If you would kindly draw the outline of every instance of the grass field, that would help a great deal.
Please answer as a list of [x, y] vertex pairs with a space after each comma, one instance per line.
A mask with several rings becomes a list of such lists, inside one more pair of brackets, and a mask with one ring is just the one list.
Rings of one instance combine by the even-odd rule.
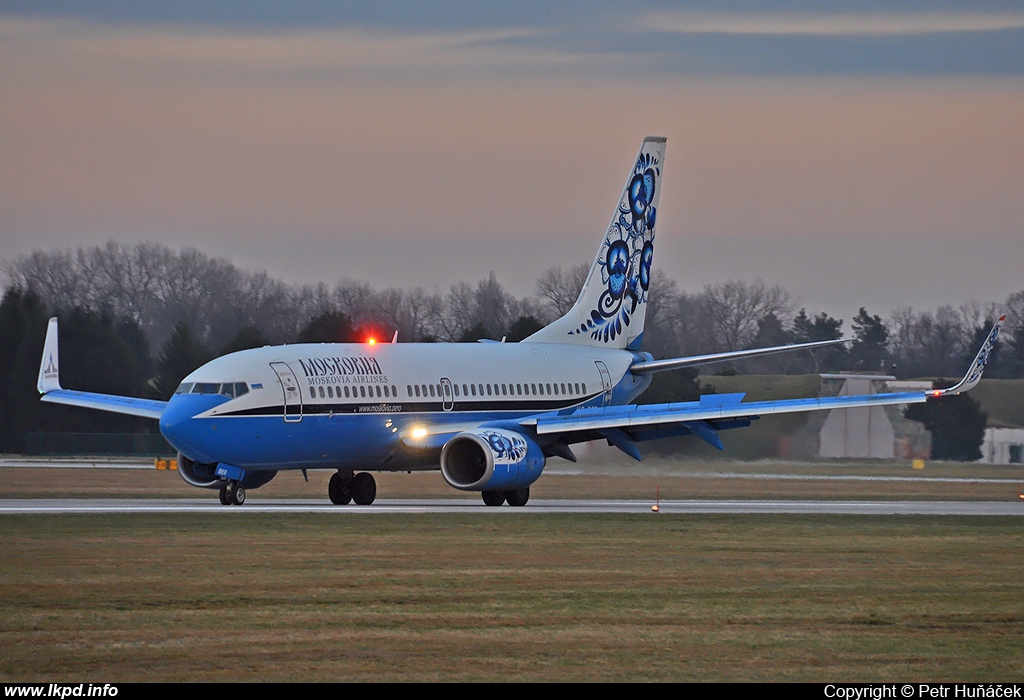
[[1024, 672], [1024, 585], [1020, 564], [1024, 543], [1020, 518], [784, 516], [592, 516], [494, 513], [483, 515], [155, 515], [3, 516], [0, 549], [0, 681], [342, 680], [1019, 680]]

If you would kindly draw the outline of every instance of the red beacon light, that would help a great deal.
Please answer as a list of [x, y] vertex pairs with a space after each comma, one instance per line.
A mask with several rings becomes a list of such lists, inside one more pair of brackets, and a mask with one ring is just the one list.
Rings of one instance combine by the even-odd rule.
[[377, 340], [372, 336], [367, 339], [367, 344], [372, 346], [376, 344]]

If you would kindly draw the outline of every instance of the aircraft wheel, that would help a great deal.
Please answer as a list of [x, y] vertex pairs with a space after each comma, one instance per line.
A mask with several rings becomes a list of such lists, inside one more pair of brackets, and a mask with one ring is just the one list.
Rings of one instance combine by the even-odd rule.
[[336, 505], [346, 505], [350, 503], [352, 499], [352, 495], [350, 483], [341, 477], [340, 473], [336, 473], [331, 476], [328, 489], [329, 497], [332, 503]]
[[236, 485], [233, 491], [233, 496], [232, 503], [239, 506], [243, 505], [245, 501], [246, 497], [245, 489], [240, 485]]
[[226, 506], [231, 505], [231, 501], [228, 494], [228, 486], [224, 484], [219, 490], [219, 499], [221, 504]]
[[363, 472], [355, 475], [352, 480], [350, 488], [352, 499], [357, 505], [371, 505], [375, 499], [376, 493], [376, 485], [374, 477], [369, 473]]
[[485, 505], [495, 507], [500, 506], [506, 501], [506, 495], [504, 491], [483, 491], [482, 494], [483, 501]]
[[530, 491], [529, 487], [518, 490], [510, 490], [505, 492], [505, 498], [510, 506], [520, 507], [526, 505], [529, 499]]

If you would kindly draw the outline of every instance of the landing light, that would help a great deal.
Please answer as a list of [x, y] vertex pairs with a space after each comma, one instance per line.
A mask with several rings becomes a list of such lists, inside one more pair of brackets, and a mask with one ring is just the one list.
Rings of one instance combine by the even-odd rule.
[[427, 432], [426, 428], [422, 427], [414, 427], [411, 432], [411, 437], [414, 439], [420, 439], [426, 436]]

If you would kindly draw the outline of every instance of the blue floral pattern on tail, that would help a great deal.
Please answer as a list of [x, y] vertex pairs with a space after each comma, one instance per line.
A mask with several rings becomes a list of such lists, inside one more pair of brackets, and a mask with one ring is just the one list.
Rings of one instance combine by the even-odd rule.
[[609, 229], [603, 243], [599, 260], [603, 281], [607, 286], [600, 296], [596, 308], [592, 309], [588, 319], [568, 335], [588, 333], [596, 340], [608, 343], [624, 332], [638, 306], [647, 302], [651, 276], [655, 234], [656, 210], [653, 204], [661, 173], [659, 160], [651, 154], [641, 154], [635, 165], [633, 175], [618, 208], [618, 216]]

